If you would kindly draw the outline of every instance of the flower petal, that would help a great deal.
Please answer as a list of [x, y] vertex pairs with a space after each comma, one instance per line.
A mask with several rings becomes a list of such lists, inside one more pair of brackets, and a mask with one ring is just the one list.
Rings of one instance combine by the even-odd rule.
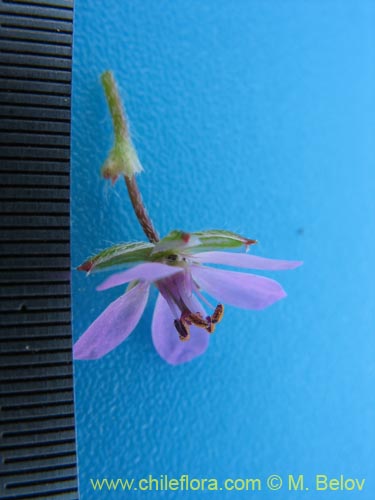
[[[169, 363], [173, 365], [177, 365], [187, 362], [204, 353], [208, 346], [209, 340], [209, 334], [202, 329], [192, 326], [190, 328], [190, 339], [186, 341], [181, 341], [177, 331], [174, 326], [174, 318], [170, 309], [166, 301], [160, 293], [156, 303], [152, 324], [152, 337], [155, 348], [159, 355]], [[204, 317], [206, 314], [198, 301], [194, 298], [194, 303], [196, 307], [196, 312], [201, 312]]]
[[170, 266], [165, 264], [154, 262], [156, 263], [144, 263], [127, 270], [113, 274], [97, 287], [97, 290], [101, 291], [130, 282], [130, 281], [137, 280], [149, 282], [153, 282], [184, 270], [182, 268], [175, 266]]
[[191, 268], [194, 279], [203, 290], [221, 302], [247, 309], [262, 309], [272, 304], [278, 300], [286, 296], [286, 294], [280, 284], [275, 281], [265, 277], [233, 271], [197, 266], [192, 266]]
[[302, 261], [292, 261], [272, 259], [257, 256], [245, 253], [236, 253], [216, 251], [212, 251], [210, 252], [205, 252], [198, 255], [194, 255], [194, 260], [202, 263], [219, 264], [243, 268], [262, 270], [286, 270], [293, 269], [303, 264]]
[[105, 355], [116, 347], [127, 338], [136, 326], [140, 319], [148, 299], [149, 285], [144, 283], [140, 283], [110, 304], [104, 311], [89, 327], [74, 345], [73, 352], [74, 359], [97, 359]]

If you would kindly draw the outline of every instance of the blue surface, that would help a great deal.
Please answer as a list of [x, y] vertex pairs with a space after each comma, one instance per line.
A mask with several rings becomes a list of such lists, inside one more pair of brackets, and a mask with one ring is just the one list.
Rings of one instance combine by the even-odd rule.
[[[161, 360], [153, 349], [150, 331], [154, 294], [137, 329], [125, 343], [100, 361], [75, 363], [77, 424], [81, 499], [125, 497], [124, 492], [94, 493], [88, 479], [189, 474], [198, 478], [257, 477], [304, 473], [309, 486], [316, 474], [366, 478], [365, 491], [341, 495], [364, 500], [375, 498], [375, 339], [375, 294], [373, 260], [375, 253], [375, 149], [374, 142], [375, 108], [375, 4], [371, 1], [218, 1], [75, 1], [74, 79], [73, 90], [72, 259], [75, 266], [95, 251], [117, 242], [144, 239], [121, 180], [112, 188], [99, 177], [98, 171], [112, 143], [111, 125], [99, 81], [101, 71], [113, 68], [125, 100], [135, 143], [146, 172], [138, 178], [147, 207], [162, 235], [175, 228], [194, 230], [216, 227], [233, 230], [261, 240], [255, 253], [274, 258], [304, 259], [305, 265], [297, 271], [271, 274], [286, 288], [289, 298], [260, 313], [227, 308], [225, 320], [218, 329], [205, 356], [175, 369]], [[75, 340], [117, 294], [119, 290], [97, 293], [95, 287], [103, 276], [88, 278], [73, 271], [73, 304]], [[203, 492], [133, 493], [129, 497], [200, 498]], [[263, 490], [253, 498], [301, 498], [309, 495]], [[218, 497], [251, 498], [247, 492], [220, 492]], [[313, 498], [339, 496], [339, 493], [313, 493]]]

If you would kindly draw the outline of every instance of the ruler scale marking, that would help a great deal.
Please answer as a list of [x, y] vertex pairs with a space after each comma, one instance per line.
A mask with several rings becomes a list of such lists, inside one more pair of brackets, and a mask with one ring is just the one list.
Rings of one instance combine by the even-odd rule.
[[54, 499], [75, 500], [79, 498], [77, 487], [71, 342], [70, 287], [70, 194], [69, 186], [71, 74], [73, 1], [69, 0], [0, 0], [0, 132], [0, 249], [1, 255], [0, 276], [1, 320], [0, 324], [1, 442], [2, 467], [0, 473], [0, 497], [18, 499]]

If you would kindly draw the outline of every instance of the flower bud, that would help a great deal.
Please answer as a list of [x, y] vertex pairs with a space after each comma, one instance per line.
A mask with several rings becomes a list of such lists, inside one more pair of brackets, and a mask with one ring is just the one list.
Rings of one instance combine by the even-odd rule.
[[130, 178], [135, 174], [143, 170], [134, 147], [131, 140], [124, 110], [122, 105], [121, 100], [112, 72], [106, 71], [101, 75], [101, 80], [109, 108], [112, 118], [115, 138], [114, 145], [107, 158], [102, 168], [101, 172], [104, 178], [109, 179], [114, 183], [120, 175], [124, 175]]

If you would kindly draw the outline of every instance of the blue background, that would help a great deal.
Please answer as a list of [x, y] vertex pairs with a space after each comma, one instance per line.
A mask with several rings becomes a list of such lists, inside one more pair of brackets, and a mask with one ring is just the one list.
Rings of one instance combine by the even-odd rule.
[[[77, 426], [81, 499], [125, 497], [122, 492], [94, 494], [88, 480], [97, 477], [190, 476], [222, 479], [303, 473], [312, 489], [314, 474], [367, 478], [364, 492], [341, 495], [365, 500], [375, 498], [375, 412], [374, 269], [375, 157], [374, 134], [375, 108], [375, 2], [362, 0], [317, 1], [159, 1], [75, 1], [74, 73], [73, 78], [72, 260], [76, 266], [95, 251], [118, 242], [145, 239], [130, 206], [123, 181], [112, 187], [99, 177], [99, 170], [112, 143], [112, 128], [98, 77], [103, 70], [113, 68], [126, 103], [135, 143], [145, 170], [138, 180], [148, 209], [162, 235], [173, 229], [226, 228], [261, 240], [254, 253], [269, 257], [305, 260], [304, 266], [296, 271], [271, 273], [286, 288], [289, 298], [260, 313], [227, 307], [225, 319], [213, 337], [207, 354], [191, 363], [173, 368], [159, 358], [152, 345], [150, 327], [155, 294], [136, 330], [126, 342], [100, 361], [75, 363]], [[118, 289], [99, 293], [94, 289], [103, 276], [87, 277], [73, 270], [74, 338], [78, 338], [99, 313], [118, 295]], [[270, 492], [265, 489], [254, 498], [308, 498], [304, 493]], [[253, 498], [248, 492], [221, 492], [216, 497]], [[177, 493], [153, 493], [139, 496], [175, 498]], [[179, 492], [179, 498], [202, 497], [203, 493]], [[340, 496], [336, 493], [310, 493], [314, 498]]]

